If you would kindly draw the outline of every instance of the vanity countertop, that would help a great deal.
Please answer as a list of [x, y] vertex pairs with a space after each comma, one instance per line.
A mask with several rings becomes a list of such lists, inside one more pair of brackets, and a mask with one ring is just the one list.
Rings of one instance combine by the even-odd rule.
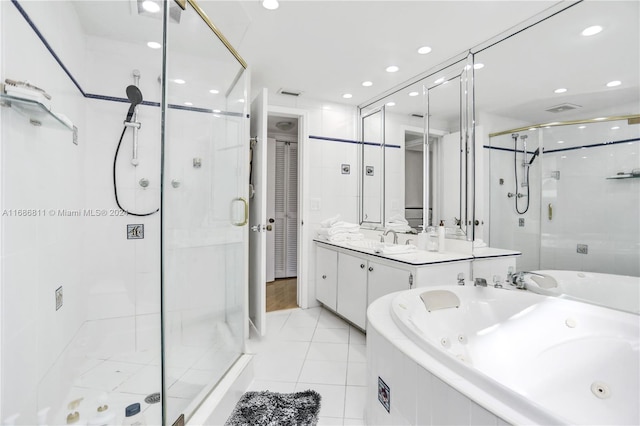
[[489, 247], [483, 247], [477, 248], [477, 247], [473, 249], [473, 257], [477, 259], [497, 257], [512, 256], [521, 256], [522, 254], [521, 252], [513, 250], [502, 249]]
[[432, 252], [421, 250], [400, 254], [389, 254], [375, 253], [373, 249], [368, 249], [354, 246], [347, 242], [332, 242], [315, 237], [314, 241], [323, 244], [380, 258], [388, 260], [416, 266], [455, 262], [471, 260], [475, 257], [470, 255], [451, 252]]
[[520, 256], [522, 252], [489, 247], [474, 248], [474, 255], [452, 252], [433, 252], [421, 250], [416, 250], [411, 252], [399, 254], [389, 254], [377, 253], [372, 249], [357, 246], [357, 242], [351, 245], [348, 241], [342, 242], [333, 242], [320, 238], [315, 238], [314, 241], [323, 244], [340, 248], [346, 250], [364, 254], [388, 260], [416, 266], [453, 262], [500, 257], [513, 256]]

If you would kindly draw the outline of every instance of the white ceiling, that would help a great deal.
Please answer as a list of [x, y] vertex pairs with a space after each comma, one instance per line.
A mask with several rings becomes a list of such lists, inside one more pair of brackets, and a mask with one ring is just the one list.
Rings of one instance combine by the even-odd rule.
[[[456, 56], [529, 20], [532, 16], [571, 5], [576, 2], [536, 1], [307, 1], [281, 0], [279, 10], [264, 10], [259, 0], [243, 1], [198, 0], [202, 8], [250, 65], [252, 93], [266, 86], [272, 95], [282, 88], [302, 92], [299, 101], [307, 99], [359, 105]], [[640, 2], [586, 0], [537, 25], [476, 55], [476, 61], [486, 65], [476, 72], [477, 84], [476, 100], [479, 110], [533, 123], [584, 118], [601, 111], [611, 114], [639, 113], [640, 106]], [[158, 32], [159, 26], [148, 19], [123, 18], [133, 7], [133, 0], [125, 2], [74, 2], [87, 33], [137, 43], [146, 43], [149, 32]], [[423, 91], [420, 83], [393, 96], [396, 106], [388, 109], [402, 114], [421, 113], [424, 109], [421, 96], [410, 98], [406, 94], [412, 90]], [[210, 44], [199, 41], [206, 30], [195, 37], [183, 37], [184, 49], [201, 54]], [[544, 109], [566, 102], [577, 104], [583, 108], [557, 114], [548, 113]], [[588, 38], [578, 35], [582, 29], [595, 24], [603, 25], [604, 32]], [[434, 113], [445, 120], [456, 114], [449, 105]], [[605, 88], [605, 82], [619, 79], [624, 83], [615, 89]], [[416, 49], [425, 45], [432, 47], [432, 53], [420, 56]], [[400, 69], [397, 73], [386, 73], [385, 67], [396, 64]], [[564, 86], [569, 90], [560, 96], [552, 90]], [[374, 82], [370, 88], [360, 85], [365, 79]], [[352, 99], [342, 99], [343, 93], [352, 93]], [[430, 85], [435, 75], [426, 79]], [[186, 60], [181, 66], [190, 67]]]
[[[220, 15], [219, 25], [252, 68], [252, 89], [267, 87], [272, 95], [280, 88], [301, 91], [304, 98], [358, 105], [520, 24], [535, 15], [569, 6], [576, 2], [527, 1], [282, 1], [279, 10], [267, 11], [257, 0], [240, 2], [249, 22], [248, 26], [237, 25], [238, 20], [223, 19], [225, 2], [202, 2], [212, 18]], [[486, 66], [476, 72], [478, 110], [533, 123], [591, 118], [593, 114], [621, 115], [640, 112], [640, 1], [592, 1], [586, 0], [521, 33], [478, 54], [475, 59]], [[397, 104], [387, 110], [406, 114], [424, 112], [422, 97], [408, 98], [408, 91], [422, 91], [422, 83], [387, 98]], [[562, 103], [572, 103], [582, 106], [577, 110], [554, 114], [545, 110]], [[579, 34], [585, 27], [600, 24], [605, 30], [596, 36], [584, 37]], [[458, 113], [443, 107], [441, 119], [450, 119]], [[610, 80], [622, 80], [624, 85], [612, 89], [604, 86]], [[433, 48], [431, 53], [419, 56], [417, 49], [425, 44]], [[392, 74], [384, 70], [389, 65], [397, 65], [401, 70]], [[569, 90], [561, 96], [552, 92], [563, 86]], [[370, 88], [360, 85], [365, 79], [374, 82]], [[342, 99], [343, 93], [352, 93], [353, 99]]]

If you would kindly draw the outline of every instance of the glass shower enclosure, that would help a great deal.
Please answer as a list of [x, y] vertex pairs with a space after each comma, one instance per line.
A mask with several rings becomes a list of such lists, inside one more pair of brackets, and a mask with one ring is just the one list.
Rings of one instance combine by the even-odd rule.
[[[138, 404], [147, 424], [172, 424], [182, 416], [187, 420], [244, 351], [247, 266], [248, 119], [247, 114], [248, 74], [245, 63], [209, 18], [221, 4], [209, 2], [205, 13], [195, 1], [14, 1], [0, 2], [0, 115], [1, 251], [0, 418], [4, 424], [122, 424], [127, 410], [135, 413]], [[236, 22], [249, 22], [241, 13]]]

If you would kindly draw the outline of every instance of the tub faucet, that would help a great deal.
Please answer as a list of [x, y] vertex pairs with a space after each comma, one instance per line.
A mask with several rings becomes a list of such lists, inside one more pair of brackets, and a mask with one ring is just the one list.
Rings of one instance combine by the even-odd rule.
[[474, 281], [474, 286], [487, 287], [487, 283], [486, 279], [482, 278], [475, 278]]
[[458, 285], [465, 285], [465, 279], [464, 272], [463, 274], [462, 272], [457, 275], [457, 281]]
[[385, 242], [385, 241], [384, 237], [388, 235], [389, 231], [393, 233], [393, 244], [398, 244], [398, 237], [397, 232], [391, 229], [387, 229], [381, 236], [381, 242]]

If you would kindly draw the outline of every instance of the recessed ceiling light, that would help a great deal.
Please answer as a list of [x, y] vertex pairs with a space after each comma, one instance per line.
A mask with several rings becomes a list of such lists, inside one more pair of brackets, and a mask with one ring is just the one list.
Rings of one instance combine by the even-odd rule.
[[386, 70], [387, 72], [392, 73], [397, 72], [399, 69], [399, 67], [398, 67], [394, 65], [387, 67]]
[[477, 69], [482, 69], [485, 65], [481, 63], [477, 63], [473, 65], [474, 69], [479, 70]]
[[602, 31], [603, 28], [600, 26], [595, 25], [597, 26], [591, 26], [583, 30], [581, 33], [584, 36], [591, 36], [597, 34]]
[[559, 88], [553, 91], [557, 94], [564, 93], [568, 90], [565, 88]]
[[353, 95], [349, 93], [346, 93], [341, 96], [345, 99], [349, 99], [352, 98]]
[[413, 91], [408, 94], [408, 95], [412, 97], [418, 96], [419, 94], [419, 92], [415, 91]]
[[582, 129], [586, 128], [586, 126], [584, 125], [582, 125], [577, 128]]
[[427, 54], [431, 52], [433, 50], [428, 46], [423, 46], [418, 49], [418, 53], [421, 54]]
[[563, 144], [565, 142], [562, 140], [556, 142], [559, 144]]
[[278, 9], [279, 5], [279, 4], [278, 0], [263, 0], [262, 4], [264, 8], [268, 9], [269, 10], [273, 10]]
[[241, 98], [239, 99], [238, 100], [239, 103], [244, 103], [245, 101], [245, 99]]
[[213, 89], [209, 90], [209, 93], [214, 94], [218, 94], [219, 92], [219, 90]]
[[363, 83], [362, 81], [362, 86], [367, 87], [369, 87], [373, 85], [374, 84], [370, 81], [364, 81]]
[[158, 4], [154, 1], [150, 0], [145, 0], [142, 4], [143, 9], [148, 12], [153, 13], [157, 13], [160, 9], [160, 5]]
[[158, 49], [162, 47], [162, 45], [160, 43], [152, 41], [151, 41], [147, 43], [147, 46], [152, 49]]
[[188, 106], [192, 106], [194, 104], [190, 102], [184, 102], [184, 105]]
[[396, 105], [396, 103], [392, 101], [388, 102], [387, 101], [386, 106], [392, 107]]
[[186, 82], [185, 80], [181, 79], [173, 79], [173, 82], [177, 84], [185, 84]]
[[435, 84], [438, 84], [442, 83], [445, 79], [446, 78], [442, 77], [434, 81]]
[[621, 81], [617, 81], [611, 81], [606, 84], [607, 87], [615, 87], [621, 85]]
[[222, 111], [218, 109], [214, 109], [213, 112], [215, 113], [219, 113]]
[[619, 126], [615, 126], [611, 127], [611, 130], [616, 130], [620, 128]]

